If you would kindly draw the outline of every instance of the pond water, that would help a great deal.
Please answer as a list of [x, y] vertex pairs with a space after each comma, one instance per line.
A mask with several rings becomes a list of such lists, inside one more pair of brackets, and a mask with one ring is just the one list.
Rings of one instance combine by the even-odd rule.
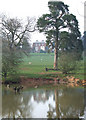
[[80, 118], [85, 117], [86, 112], [86, 108], [84, 102], [85, 102], [84, 97], [84, 88], [80, 87], [71, 87], [59, 85], [57, 87], [51, 86], [44, 87], [40, 88], [27, 88], [22, 91], [21, 92], [20, 94], [18, 93], [15, 94], [14, 91], [10, 90], [4, 88], [2, 92], [2, 117], [5, 118]]

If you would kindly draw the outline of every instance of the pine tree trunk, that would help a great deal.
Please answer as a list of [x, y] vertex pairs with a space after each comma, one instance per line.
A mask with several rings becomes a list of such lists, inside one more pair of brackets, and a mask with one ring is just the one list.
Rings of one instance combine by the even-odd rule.
[[55, 45], [54, 58], [54, 69], [58, 69], [58, 43], [56, 41]]
[[55, 89], [55, 108], [56, 114], [56, 118], [59, 118], [60, 116], [59, 106], [59, 102], [58, 99], [59, 101], [58, 96], [58, 89]]
[[55, 45], [54, 58], [54, 69], [58, 69], [58, 39], [59, 31], [57, 26], [56, 28], [55, 37], [56, 35]]

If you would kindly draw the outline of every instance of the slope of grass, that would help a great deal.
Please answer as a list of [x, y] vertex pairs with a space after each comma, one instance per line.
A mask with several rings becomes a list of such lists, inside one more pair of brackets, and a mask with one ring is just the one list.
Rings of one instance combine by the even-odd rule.
[[[25, 55], [22, 63], [19, 67], [19, 71], [18, 71], [20, 75], [21, 76], [25, 76], [31, 78], [40, 78], [38, 77], [42, 78], [40, 77], [45, 78], [49, 78], [53, 76], [54, 77], [55, 75], [55, 77], [59, 74], [57, 73], [62, 71], [56, 71], [58, 72], [54, 71], [51, 71], [51, 70], [47, 72], [45, 70], [46, 66], [48, 68], [53, 68], [54, 54], [55, 53], [31, 53], [29, 57], [26, 56]], [[84, 60], [80, 60], [82, 61], [77, 62], [77, 69], [73, 71], [71, 71], [71, 74], [67, 74], [67, 75], [71, 75], [77, 78], [84, 79], [85, 79], [84, 72], [85, 74], [84, 64]], [[65, 76], [63, 75], [61, 74], [61, 76]]]
[[41, 53], [32, 53], [32, 55], [31, 53], [29, 57], [25, 56], [23, 60], [23, 62], [20, 66], [19, 68], [21, 69], [19, 70], [21, 74], [22, 73], [29, 74], [27, 73], [32, 74], [37, 74], [43, 72], [45, 72], [45, 68], [48, 67], [49, 68], [53, 68], [53, 59], [54, 55], [52, 54], [45, 53], [47, 54]]

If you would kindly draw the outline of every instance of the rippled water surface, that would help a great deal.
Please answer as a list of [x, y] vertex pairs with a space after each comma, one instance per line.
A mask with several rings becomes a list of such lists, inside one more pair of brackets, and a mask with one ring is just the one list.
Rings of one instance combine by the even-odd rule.
[[27, 88], [20, 92], [22, 93], [18, 94], [20, 93], [15, 94], [13, 90], [11, 90], [12, 88], [9, 89], [5, 88], [3, 89], [2, 96], [2, 114], [3, 118], [79, 118], [85, 116], [85, 106], [84, 101], [85, 103], [84, 96], [84, 89], [81, 87], [70, 87], [58, 85], [57, 87], [51, 86], [44, 87], [40, 88]]

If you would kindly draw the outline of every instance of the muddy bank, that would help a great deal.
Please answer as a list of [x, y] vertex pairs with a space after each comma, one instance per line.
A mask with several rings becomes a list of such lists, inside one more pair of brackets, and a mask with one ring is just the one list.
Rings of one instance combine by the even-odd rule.
[[20, 77], [20, 82], [11, 82], [13, 81], [9, 82], [7, 81], [2, 84], [20, 84], [21, 85], [34, 87], [35, 86], [39, 86], [51, 84], [56, 84], [54, 85], [59, 84], [67, 84], [71, 86], [81, 86], [79, 85], [84, 86], [86, 86], [86, 80], [81, 80], [77, 78], [75, 78], [72, 76], [67, 76], [63, 78], [59, 77], [53, 77], [49, 79], [45, 78], [27, 78], [23, 76]]
[[27, 78], [21, 77], [21, 81], [20, 84], [26, 86], [32, 86], [30, 87], [35, 86], [39, 86], [44, 85], [53, 84], [54, 82], [54, 80], [53, 79], [49, 79], [39, 78]]
[[42, 78], [29, 78], [21, 77], [21, 82], [20, 83], [21, 85], [30, 86], [38, 86], [52, 84], [56, 84], [54, 85], [59, 84], [67, 84], [71, 86], [85, 86], [86, 84], [86, 80], [81, 80], [77, 78], [75, 78], [72, 76], [66, 76], [68, 77], [61, 78], [57, 77], [59, 78], [54, 78], [48, 79], [44, 78], [46, 79]]
[[72, 81], [68, 81], [68, 79], [67, 78], [63, 79], [59, 78], [61, 79], [57, 78], [48, 79], [40, 78], [27, 78], [21, 77], [21, 83], [19, 84], [26, 86], [32, 86], [30, 87], [35, 86], [39, 86], [51, 84], [57, 85], [58, 84], [69, 84], [71, 86], [78, 86], [82, 83], [77, 82], [79, 81], [76, 82]]

